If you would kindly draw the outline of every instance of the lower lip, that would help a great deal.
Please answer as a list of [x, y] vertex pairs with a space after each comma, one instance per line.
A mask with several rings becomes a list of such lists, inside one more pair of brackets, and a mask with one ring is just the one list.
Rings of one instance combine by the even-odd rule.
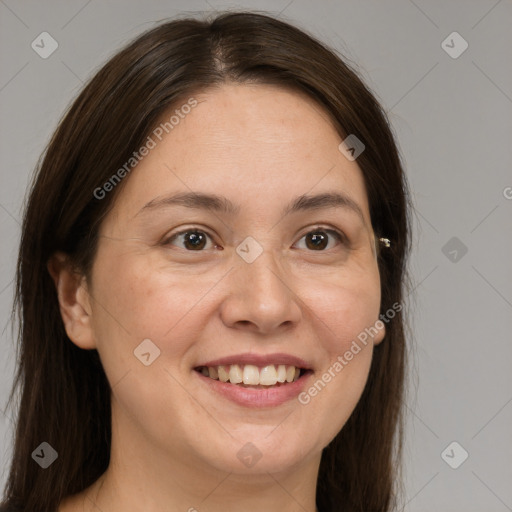
[[296, 381], [279, 386], [266, 389], [247, 388], [207, 377], [194, 370], [193, 372], [213, 391], [221, 395], [239, 405], [246, 407], [255, 408], [274, 407], [282, 404], [297, 397], [305, 387], [308, 380], [311, 376], [313, 372], [307, 372]]

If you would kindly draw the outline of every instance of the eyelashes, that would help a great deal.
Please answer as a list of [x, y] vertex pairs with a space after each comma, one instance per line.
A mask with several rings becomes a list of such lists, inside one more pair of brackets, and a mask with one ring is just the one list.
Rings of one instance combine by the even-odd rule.
[[[175, 233], [163, 240], [162, 246], [175, 246], [174, 242], [182, 237], [182, 240], [185, 245], [178, 248], [188, 252], [208, 252], [207, 240], [211, 240], [210, 249], [218, 247], [213, 241], [214, 237], [205, 229], [193, 226]], [[348, 245], [348, 240], [345, 234], [339, 230], [323, 226], [317, 226], [302, 235], [298, 242], [309, 236], [312, 237], [306, 240], [306, 250], [310, 252], [324, 252], [331, 251], [333, 239], [339, 242], [334, 247], [338, 245]]]

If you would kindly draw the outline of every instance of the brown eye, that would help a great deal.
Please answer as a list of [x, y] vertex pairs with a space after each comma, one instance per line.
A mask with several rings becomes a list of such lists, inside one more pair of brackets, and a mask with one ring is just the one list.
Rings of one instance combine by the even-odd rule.
[[211, 238], [208, 234], [202, 231], [196, 230], [187, 230], [175, 234], [164, 243], [166, 244], [175, 245], [170, 243], [180, 237], [181, 237], [183, 241], [183, 248], [189, 251], [194, 251], [199, 252], [203, 250], [207, 244], [207, 238]]
[[302, 238], [306, 238], [306, 248], [310, 250], [323, 252], [328, 246], [329, 244], [329, 239], [331, 235], [341, 243], [344, 242], [344, 238], [342, 234], [334, 230], [328, 229], [317, 229], [308, 233]]

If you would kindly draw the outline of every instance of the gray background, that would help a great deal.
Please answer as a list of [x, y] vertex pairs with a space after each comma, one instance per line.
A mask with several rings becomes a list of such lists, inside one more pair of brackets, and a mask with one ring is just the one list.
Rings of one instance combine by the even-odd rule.
[[[124, 1], [75, 0], [65, 2], [4, 0], [0, 2], [1, 77], [0, 82], [1, 137], [0, 238], [0, 319], [1, 325], [0, 408], [5, 406], [14, 368], [14, 345], [8, 324], [23, 198], [34, 166], [64, 110], [93, 72], [123, 44], [158, 21], [178, 14], [241, 8], [266, 10], [309, 31], [359, 64], [366, 80], [388, 112], [400, 145], [416, 205], [414, 247], [411, 268], [415, 289], [410, 297], [414, 352], [407, 409], [408, 416], [405, 457], [405, 499], [407, 511], [512, 511], [512, 402], [512, 337], [512, 241], [511, 237], [512, 187], [512, 120], [512, 4], [510, 0], [468, 1], [314, 1], [301, 0], [228, 2], [204, 1]], [[5, 482], [11, 450], [12, 419], [2, 413], [0, 417], [0, 485]], [[30, 47], [33, 40], [45, 30], [59, 43], [57, 51], [44, 60]], [[470, 46], [455, 59], [442, 48], [442, 42], [456, 30]], [[454, 440], [459, 444], [444, 457], [454, 465], [459, 463], [463, 447], [470, 456], [455, 470], [440, 455]], [[462, 48], [460, 39], [447, 38], [452, 53]]]

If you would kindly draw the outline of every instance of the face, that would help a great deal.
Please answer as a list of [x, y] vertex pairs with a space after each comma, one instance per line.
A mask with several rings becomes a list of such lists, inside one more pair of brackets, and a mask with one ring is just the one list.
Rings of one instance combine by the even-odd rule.
[[[70, 339], [83, 348], [97, 348], [112, 389], [112, 410], [116, 431], [123, 433], [124, 439], [139, 440], [148, 453], [186, 465], [243, 474], [283, 471], [319, 458], [321, 451], [344, 425], [357, 404], [366, 383], [374, 345], [383, 339], [384, 327], [364, 344], [357, 337], [379, 319], [380, 283], [367, 198], [361, 169], [337, 149], [342, 139], [318, 105], [301, 94], [263, 85], [227, 85], [193, 97], [199, 102], [194, 108], [180, 110], [179, 122], [166, 134], [151, 137], [156, 144], [129, 175], [113, 209], [101, 224], [99, 244], [87, 293], [81, 296], [86, 321], [65, 323]], [[196, 200], [173, 202], [171, 196], [194, 192]], [[338, 201], [307, 199], [321, 194], [338, 194]], [[219, 202], [197, 201], [198, 194], [219, 196]], [[246, 379], [247, 385], [224, 382], [227, 374], [233, 381]], [[176, 108], [162, 119], [167, 121]]]

